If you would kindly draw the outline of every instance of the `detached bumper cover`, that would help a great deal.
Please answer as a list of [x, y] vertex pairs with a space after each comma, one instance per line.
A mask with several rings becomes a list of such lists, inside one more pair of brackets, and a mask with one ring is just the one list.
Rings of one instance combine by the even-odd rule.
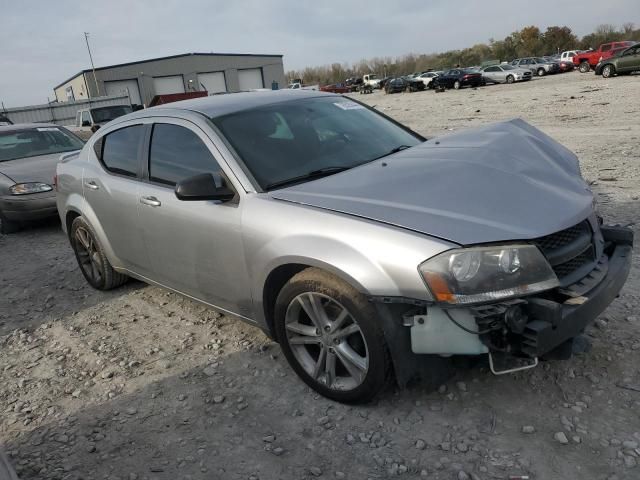
[[528, 300], [526, 309], [530, 319], [523, 333], [522, 352], [528, 356], [535, 357], [542, 356], [568, 340], [578, 335], [603, 312], [618, 295], [627, 279], [631, 267], [633, 234], [632, 230], [615, 227], [603, 227], [602, 231], [604, 239], [611, 244], [606, 275], [595, 286], [582, 296], [560, 303], [550, 300], [534, 298]]
[[0, 197], [0, 211], [8, 220], [17, 221], [23, 221], [39, 219], [57, 215], [56, 199], [56, 195], [48, 192], [43, 194], [36, 194], [20, 196], [19, 195], [11, 196], [4, 196]]

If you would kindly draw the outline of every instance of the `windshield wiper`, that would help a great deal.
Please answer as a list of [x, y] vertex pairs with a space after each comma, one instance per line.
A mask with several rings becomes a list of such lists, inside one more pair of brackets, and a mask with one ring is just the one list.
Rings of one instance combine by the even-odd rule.
[[308, 172], [302, 175], [279, 181], [266, 185], [265, 189], [268, 190], [274, 188], [302, 182], [302, 181], [320, 178], [344, 171], [353, 167], [339, 166], [329, 166]]
[[411, 148], [411, 146], [407, 145], [401, 145], [392, 149], [388, 152], [375, 158], [371, 161], [386, 157], [390, 155], [394, 154], [406, 149]]

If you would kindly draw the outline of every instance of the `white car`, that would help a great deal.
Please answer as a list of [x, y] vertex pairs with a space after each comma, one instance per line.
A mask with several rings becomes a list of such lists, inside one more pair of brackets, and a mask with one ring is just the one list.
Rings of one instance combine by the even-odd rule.
[[581, 52], [580, 50], [568, 50], [570, 51], [565, 51], [561, 53], [560, 57], [560, 61], [564, 61], [573, 63], [573, 57]]
[[416, 78], [422, 81], [425, 85], [425, 87], [429, 88], [429, 86], [432, 80], [439, 75], [437, 72], [428, 72], [418, 75]]

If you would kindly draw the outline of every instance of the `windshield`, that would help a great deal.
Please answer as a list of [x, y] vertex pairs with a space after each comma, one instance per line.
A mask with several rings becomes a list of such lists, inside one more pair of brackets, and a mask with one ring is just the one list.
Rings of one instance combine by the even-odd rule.
[[296, 99], [295, 100], [243, 111], [212, 119], [236, 151], [261, 188], [267, 190], [277, 183], [279, 187], [286, 182], [305, 175], [327, 169], [335, 171], [354, 167], [388, 154], [398, 147], [418, 145], [423, 139], [371, 110], [349, 99], [336, 96]]
[[132, 112], [132, 108], [127, 105], [119, 105], [115, 106], [103, 107], [91, 109], [92, 116], [95, 123], [104, 123], [110, 121], [114, 119]]
[[66, 152], [80, 149], [84, 146], [82, 141], [64, 130], [57, 127], [43, 127], [39, 128], [27, 129], [0, 132], [0, 162], [8, 161], [22, 158]]

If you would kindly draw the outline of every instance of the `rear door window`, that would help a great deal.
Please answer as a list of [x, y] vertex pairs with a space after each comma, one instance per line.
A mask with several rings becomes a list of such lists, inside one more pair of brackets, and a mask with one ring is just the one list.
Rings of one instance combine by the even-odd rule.
[[151, 181], [172, 186], [182, 180], [199, 174], [220, 172], [221, 168], [208, 148], [196, 133], [187, 128], [178, 125], [158, 123], [153, 128], [149, 156], [149, 176]]
[[133, 177], [137, 176], [138, 170], [140, 148], [144, 137], [145, 129], [143, 125], [135, 125], [120, 129], [106, 135], [103, 139], [103, 145], [101, 159], [103, 164], [108, 171], [118, 174]]

